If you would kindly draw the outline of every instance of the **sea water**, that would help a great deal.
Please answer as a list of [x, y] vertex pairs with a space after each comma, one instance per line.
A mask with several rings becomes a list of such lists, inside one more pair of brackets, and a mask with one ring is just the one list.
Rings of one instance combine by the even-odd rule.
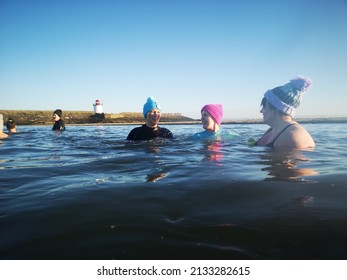
[[20, 126], [17, 133], [0, 142], [0, 259], [346, 259], [347, 255], [347, 123], [304, 124], [316, 141], [316, 149], [297, 152], [277, 152], [270, 148], [249, 146], [246, 141], [251, 137], [257, 139], [268, 127], [262, 124], [224, 124], [223, 129], [241, 135], [231, 141], [203, 142], [189, 140], [191, 135], [202, 130], [201, 125], [161, 125], [173, 131], [175, 139], [129, 143], [124, 140], [133, 126], [124, 125], [112, 126], [69, 126], [59, 135], [46, 126]]

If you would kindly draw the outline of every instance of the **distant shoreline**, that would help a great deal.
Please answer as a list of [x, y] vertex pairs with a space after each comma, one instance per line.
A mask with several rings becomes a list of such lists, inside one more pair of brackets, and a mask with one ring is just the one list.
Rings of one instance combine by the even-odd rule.
[[[142, 122], [136, 122], [118, 123], [114, 122], [106, 123], [108, 122], [92, 123], [70, 123], [67, 125], [72, 126], [96, 126], [94, 125], [101, 126], [116, 126], [141, 125], [145, 123], [144, 121]], [[341, 120], [337, 120], [332, 118], [330, 119], [321, 119], [317, 120], [307, 119], [302, 118], [304, 119], [295, 119], [298, 123], [303, 124], [317, 124], [321, 123], [323, 124], [332, 123], [330, 124], [339, 123], [347, 123], [347, 119]], [[261, 120], [250, 121], [246, 120], [240, 120], [230, 121], [231, 120], [223, 122], [222, 121], [222, 125], [231, 124], [236, 124], [240, 125], [245, 124], [243, 125], [250, 124], [263, 124], [265, 123]], [[192, 121], [172, 122], [160, 121], [160, 126], [165, 125], [201, 125], [201, 121]], [[48, 123], [46, 124], [26, 124], [29, 125], [36, 125], [49, 126], [54, 124], [52, 123]]]
[[[138, 112], [124, 112], [116, 114], [107, 114], [109, 113], [102, 114], [102, 118], [97, 114], [92, 111], [65, 111], [63, 114], [63, 118], [66, 125], [121, 125], [140, 125], [144, 123], [144, 119], [142, 113]], [[13, 118], [18, 125], [52, 125], [53, 121], [51, 117], [53, 111], [43, 110], [0, 110], [0, 113], [3, 114], [4, 122], [10, 117]], [[200, 120], [184, 116], [179, 113], [163, 113], [160, 124], [164, 125], [175, 124], [173, 125], [201, 124]], [[307, 123], [347, 123], [347, 117], [319, 117], [315, 118], [311, 117], [302, 117], [294, 119], [302, 124]], [[263, 124], [263, 120], [259, 118], [260, 119], [251, 118], [253, 119], [229, 119], [222, 122], [222, 124]]]

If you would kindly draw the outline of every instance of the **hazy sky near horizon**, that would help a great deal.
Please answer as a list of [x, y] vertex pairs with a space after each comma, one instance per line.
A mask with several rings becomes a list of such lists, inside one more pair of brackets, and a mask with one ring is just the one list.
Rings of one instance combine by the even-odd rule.
[[172, 113], [178, 112], [190, 117], [199, 118], [201, 106], [210, 103], [223, 103], [225, 118], [260, 118], [260, 102], [265, 91], [284, 84], [297, 75], [309, 76], [313, 81], [313, 87], [304, 97], [296, 116], [312, 116], [347, 115], [347, 0], [274, 0], [270, 1], [204, 0], [121, 0], [78, 1], [0, 0], [0, 110], [53, 110], [57, 108], [64, 110], [93, 110], [93, 102], [97, 99], [103, 101], [105, 113], [140, 112], [148, 96], [152, 96], [161, 104], [163, 112]]

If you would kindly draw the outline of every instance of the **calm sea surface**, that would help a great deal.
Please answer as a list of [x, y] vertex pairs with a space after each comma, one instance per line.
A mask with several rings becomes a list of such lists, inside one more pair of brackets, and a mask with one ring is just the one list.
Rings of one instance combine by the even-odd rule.
[[68, 126], [66, 131], [59, 136], [47, 126], [20, 126], [19, 133], [0, 141], [0, 259], [347, 259], [347, 123], [305, 124], [315, 140], [318, 147], [311, 151], [279, 153], [268, 148], [247, 146], [248, 137], [258, 138], [266, 129], [266, 125], [234, 124], [223, 125], [223, 129], [239, 133], [240, 137], [228, 142], [203, 143], [189, 140], [189, 136], [202, 130], [201, 125], [161, 125], [170, 129], [176, 137], [173, 141], [157, 141], [138, 143], [126, 143], [125, 139], [128, 133], [134, 126]]

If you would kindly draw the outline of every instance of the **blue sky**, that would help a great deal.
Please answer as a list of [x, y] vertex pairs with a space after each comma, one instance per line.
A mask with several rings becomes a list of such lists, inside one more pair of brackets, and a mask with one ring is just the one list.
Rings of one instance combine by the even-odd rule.
[[260, 118], [260, 101], [265, 91], [286, 83], [297, 75], [309, 76], [313, 81], [313, 88], [304, 97], [296, 116], [314, 116], [347, 115], [347, 0], [294, 0], [290, 1], [224, 0], [172, 0], [76, 1], [0, 0], [0, 110], [53, 110], [57, 108], [64, 110], [93, 110], [92, 103], [97, 99], [103, 101], [105, 113], [140, 112], [148, 96], [154, 96], [161, 104], [163, 112], [174, 113], [178, 112], [191, 117], [200, 117], [200, 108], [208, 103], [223, 103], [225, 118]]

